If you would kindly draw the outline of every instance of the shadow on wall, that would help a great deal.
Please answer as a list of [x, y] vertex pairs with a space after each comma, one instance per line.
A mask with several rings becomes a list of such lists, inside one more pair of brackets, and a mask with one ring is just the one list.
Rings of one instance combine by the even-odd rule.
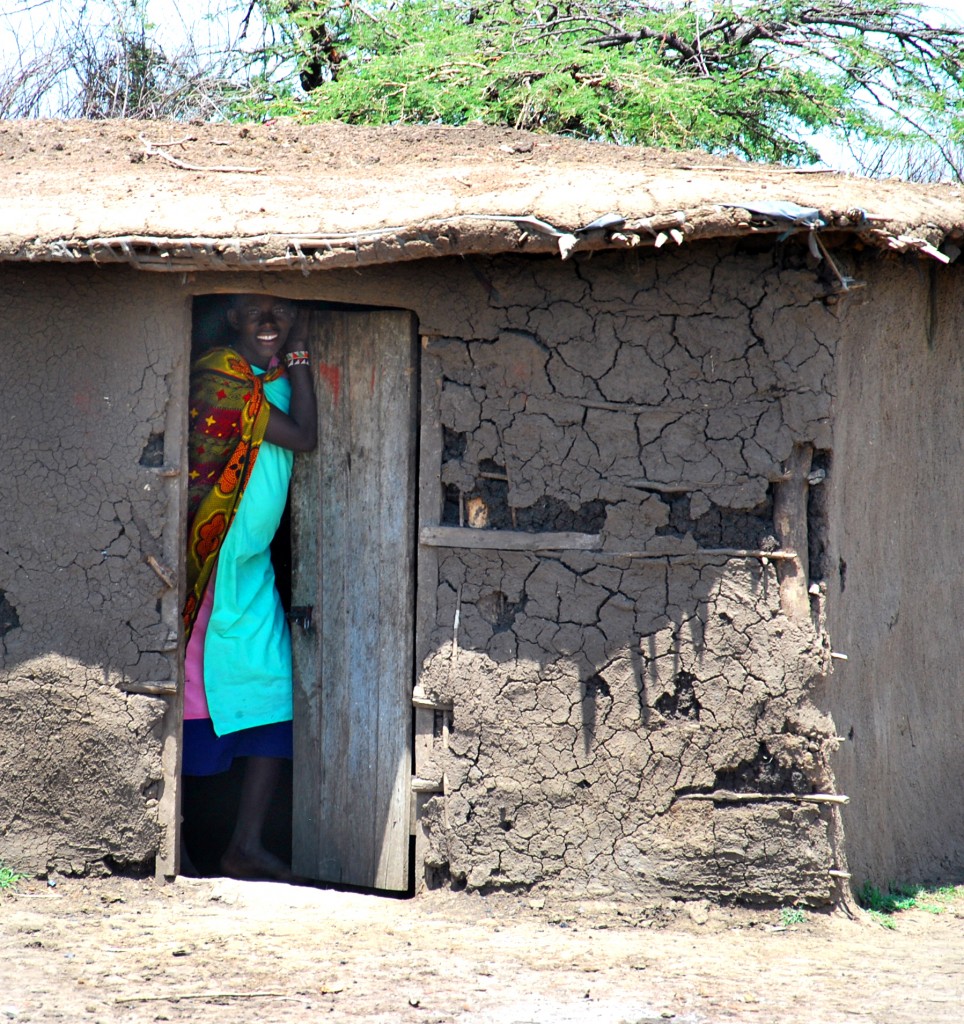
[[[692, 257], [608, 258], [568, 265], [484, 264], [495, 297], [521, 291], [543, 304], [505, 306], [506, 323], [496, 337], [483, 340], [433, 339], [426, 345], [423, 377], [437, 381], [443, 497], [440, 538], [448, 526], [541, 535], [546, 543], [511, 552], [461, 535], [437, 550], [436, 616], [419, 678], [425, 693], [452, 712], [447, 749], [437, 757], [450, 794], [424, 816], [439, 876], [473, 888], [530, 887], [548, 878], [579, 891], [678, 893], [764, 901], [790, 895], [821, 903], [831, 899], [829, 819], [821, 809], [764, 798], [808, 795], [829, 785], [827, 760], [834, 727], [810, 705], [810, 691], [825, 669], [816, 596], [814, 621], [791, 620], [781, 609], [773, 486], [797, 443], [828, 451], [834, 344], [840, 328], [814, 292], [812, 277], [763, 257], [703, 252]], [[705, 798], [719, 788], [755, 798], [719, 810]], [[824, 531], [817, 497], [811, 510], [811, 542]], [[576, 532], [578, 551], [550, 535]]]

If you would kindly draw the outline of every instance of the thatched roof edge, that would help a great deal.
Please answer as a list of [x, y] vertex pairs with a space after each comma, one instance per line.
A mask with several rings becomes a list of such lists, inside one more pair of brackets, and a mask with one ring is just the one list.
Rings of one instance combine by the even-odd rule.
[[951, 186], [923, 186], [753, 164], [726, 158], [591, 143], [479, 126], [363, 128], [341, 125], [167, 125], [159, 123], [14, 121], [0, 123], [0, 262], [124, 264], [153, 271], [234, 270], [315, 270], [367, 266], [439, 257], [510, 253], [557, 253], [563, 258], [583, 250], [676, 246], [696, 241], [765, 234], [804, 236], [815, 256], [850, 237], [879, 249], [918, 252], [943, 261], [953, 260], [964, 243], [964, 191]]
[[837, 244], [847, 234], [879, 249], [926, 254], [946, 263], [956, 258], [957, 250], [938, 226], [930, 225], [917, 236], [895, 234], [881, 217], [874, 223], [840, 214], [824, 229], [816, 230], [750, 217], [740, 211], [720, 208], [716, 213], [702, 209], [692, 222], [683, 211], [627, 222], [611, 229], [558, 228], [528, 214], [465, 215], [349, 233], [317, 234], [264, 234], [228, 237], [171, 236], [146, 234], [83, 238], [73, 237], [21, 240], [0, 237], [0, 262], [126, 264], [141, 270], [171, 272], [206, 270], [310, 271], [367, 266], [448, 256], [557, 253], [565, 260], [574, 253], [610, 249], [675, 247], [687, 242], [765, 234], [784, 236], [816, 234], [822, 240], [828, 230]]

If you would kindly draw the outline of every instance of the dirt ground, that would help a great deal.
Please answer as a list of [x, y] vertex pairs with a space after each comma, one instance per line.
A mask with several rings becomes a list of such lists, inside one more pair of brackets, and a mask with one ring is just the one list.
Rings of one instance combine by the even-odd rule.
[[150, 880], [112, 879], [22, 883], [17, 893], [0, 896], [0, 1021], [144, 1022], [202, 1020], [209, 1024], [322, 1020], [403, 1024], [645, 1024], [671, 1020], [681, 1024], [837, 1024], [860, 1020], [878, 1024], [960, 1024], [964, 1008], [964, 899], [937, 915], [916, 911], [902, 913], [893, 932], [865, 918], [807, 914], [804, 923], [784, 926], [778, 911], [735, 911], [698, 904], [643, 908], [501, 896], [480, 897], [445, 892], [407, 900], [274, 884], [200, 878], [159, 885]]

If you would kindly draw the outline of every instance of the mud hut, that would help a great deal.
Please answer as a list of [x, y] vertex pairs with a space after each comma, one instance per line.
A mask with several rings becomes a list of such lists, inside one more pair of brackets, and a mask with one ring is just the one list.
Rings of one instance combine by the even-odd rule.
[[288, 556], [297, 665], [293, 829], [295, 870], [324, 880], [387, 889], [551, 890], [619, 899], [688, 898], [829, 905], [862, 880], [964, 878], [964, 793], [960, 786], [964, 644], [961, 637], [964, 447], [964, 275], [955, 262], [964, 238], [964, 196], [954, 187], [923, 187], [480, 129], [9, 122], [0, 125], [0, 314], [3, 360], [0, 471], [0, 859], [25, 870], [79, 874], [113, 868], [177, 872], [187, 382], [192, 338], [210, 329], [223, 294], [270, 290], [310, 305], [323, 444], [296, 469]]

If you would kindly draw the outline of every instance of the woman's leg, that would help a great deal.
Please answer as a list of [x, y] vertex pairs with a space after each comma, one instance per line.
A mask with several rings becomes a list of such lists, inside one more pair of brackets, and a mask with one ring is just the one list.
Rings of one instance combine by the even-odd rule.
[[290, 867], [263, 847], [262, 836], [264, 824], [281, 775], [282, 759], [270, 757], [248, 757], [242, 787], [238, 816], [230, 842], [221, 860], [221, 870], [229, 877], [253, 879], [274, 879], [284, 881], [294, 880]]

